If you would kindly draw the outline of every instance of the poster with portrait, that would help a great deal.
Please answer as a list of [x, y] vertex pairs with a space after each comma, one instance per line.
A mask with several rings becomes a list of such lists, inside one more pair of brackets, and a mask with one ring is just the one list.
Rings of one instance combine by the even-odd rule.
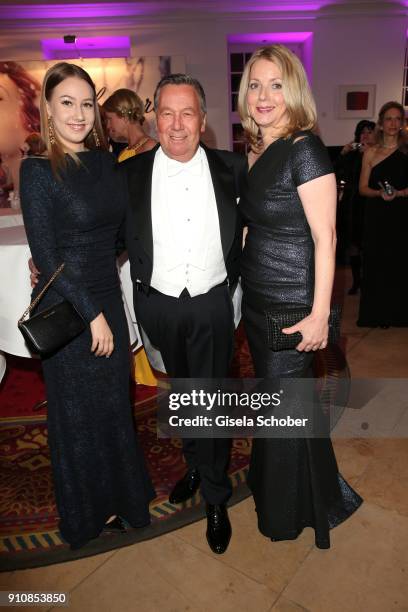
[[[27, 137], [40, 131], [40, 123], [38, 106], [42, 80], [49, 67], [55, 64], [60, 60], [45, 61], [0, 61], [0, 208], [8, 207], [19, 208], [18, 179], [21, 160], [27, 147], [26, 142]], [[174, 72], [185, 72], [185, 60], [183, 56], [144, 56], [128, 58], [94, 58], [66, 60], [79, 65], [89, 73], [96, 86], [99, 104], [119, 88], [128, 88], [138, 94], [145, 104], [146, 130], [154, 137], [153, 94], [157, 83], [162, 77]]]

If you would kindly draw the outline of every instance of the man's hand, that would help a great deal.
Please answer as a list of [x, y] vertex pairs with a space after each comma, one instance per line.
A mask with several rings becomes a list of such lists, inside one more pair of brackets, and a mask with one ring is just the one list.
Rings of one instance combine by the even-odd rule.
[[28, 266], [30, 271], [30, 279], [31, 287], [34, 288], [38, 282], [38, 277], [40, 274], [40, 272], [36, 267], [32, 258], [30, 258], [28, 262]]

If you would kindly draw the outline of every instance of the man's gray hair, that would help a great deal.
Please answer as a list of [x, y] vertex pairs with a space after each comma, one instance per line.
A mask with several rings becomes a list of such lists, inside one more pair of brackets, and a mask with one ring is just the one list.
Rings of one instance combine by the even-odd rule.
[[205, 93], [203, 88], [199, 81], [189, 75], [181, 73], [176, 73], [163, 77], [159, 82], [154, 93], [154, 110], [157, 112], [159, 100], [160, 92], [163, 87], [167, 85], [188, 85], [192, 86], [198, 95], [201, 111], [204, 115], [207, 113]]

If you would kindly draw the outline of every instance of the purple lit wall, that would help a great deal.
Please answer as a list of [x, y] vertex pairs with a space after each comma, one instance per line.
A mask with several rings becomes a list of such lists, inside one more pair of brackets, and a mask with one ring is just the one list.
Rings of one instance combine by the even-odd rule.
[[298, 43], [302, 44], [303, 52], [303, 63], [310, 83], [312, 80], [312, 56], [313, 32], [275, 32], [271, 33], [245, 33], [228, 35], [228, 44], [251, 44], [261, 46], [267, 44], [275, 44]]
[[[22, 4], [12, 4], [0, 6], [0, 14], [2, 19], [13, 19], [36, 20], [47, 19], [66, 20], [82, 18], [86, 20], [100, 18], [105, 19], [121, 17], [128, 18], [141, 15], [169, 15], [173, 12], [172, 3], [161, 0], [151, 0], [147, 2], [105, 2], [65, 4], [61, 2], [54, 4], [24, 4], [24, 0], [22, 0]], [[306, 0], [300, 1], [278, 3], [274, 2], [245, 3], [254, 13], [277, 12], [292, 13], [314, 13], [326, 6], [334, 3], [338, 0]], [[215, 15], [218, 11], [218, 7], [209, 7]], [[179, 10], [184, 7], [184, 3], [179, 2]], [[408, 0], [403, 0], [408, 4]]]
[[2, 19], [13, 19], [36, 20], [48, 19], [63, 20], [76, 19], [81, 18], [85, 19], [117, 17], [130, 17], [146, 13], [146, 8], [143, 7], [143, 2], [138, 7], [137, 3], [115, 2], [102, 3], [66, 4], [61, 3], [57, 4], [40, 4], [34, 5], [19, 4], [2, 6], [0, 12]]
[[130, 38], [126, 36], [111, 36], [107, 37], [78, 37], [75, 43], [65, 43], [63, 38], [53, 39], [43, 39], [41, 42], [44, 58], [49, 60], [58, 59], [99, 58], [103, 57], [107, 58], [124, 57], [129, 57], [131, 54], [131, 45]]

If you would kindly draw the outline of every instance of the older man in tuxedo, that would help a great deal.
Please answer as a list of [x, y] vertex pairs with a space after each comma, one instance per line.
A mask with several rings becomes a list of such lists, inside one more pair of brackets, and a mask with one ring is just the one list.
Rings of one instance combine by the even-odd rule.
[[[206, 128], [206, 103], [204, 91], [197, 80], [187, 75], [177, 74], [164, 77], [158, 84], [154, 98], [159, 144], [149, 152], [136, 156], [121, 164], [121, 170], [126, 173], [130, 197], [126, 226], [126, 240], [134, 289], [134, 305], [138, 320], [152, 342], [161, 352], [167, 372], [171, 378], [207, 378], [227, 376], [233, 350], [233, 312], [231, 293], [238, 279], [242, 234], [242, 226], [237, 207], [239, 187], [246, 171], [245, 159], [233, 153], [207, 148], [200, 143], [200, 136]], [[230, 440], [208, 439], [183, 440], [183, 450], [187, 465], [187, 473], [175, 486], [169, 498], [171, 503], [181, 503], [193, 495], [199, 487], [206, 502], [208, 544], [213, 551], [220, 554], [226, 550], [231, 536], [231, 528], [225, 504], [231, 494], [231, 484], [227, 474], [230, 449]]]

